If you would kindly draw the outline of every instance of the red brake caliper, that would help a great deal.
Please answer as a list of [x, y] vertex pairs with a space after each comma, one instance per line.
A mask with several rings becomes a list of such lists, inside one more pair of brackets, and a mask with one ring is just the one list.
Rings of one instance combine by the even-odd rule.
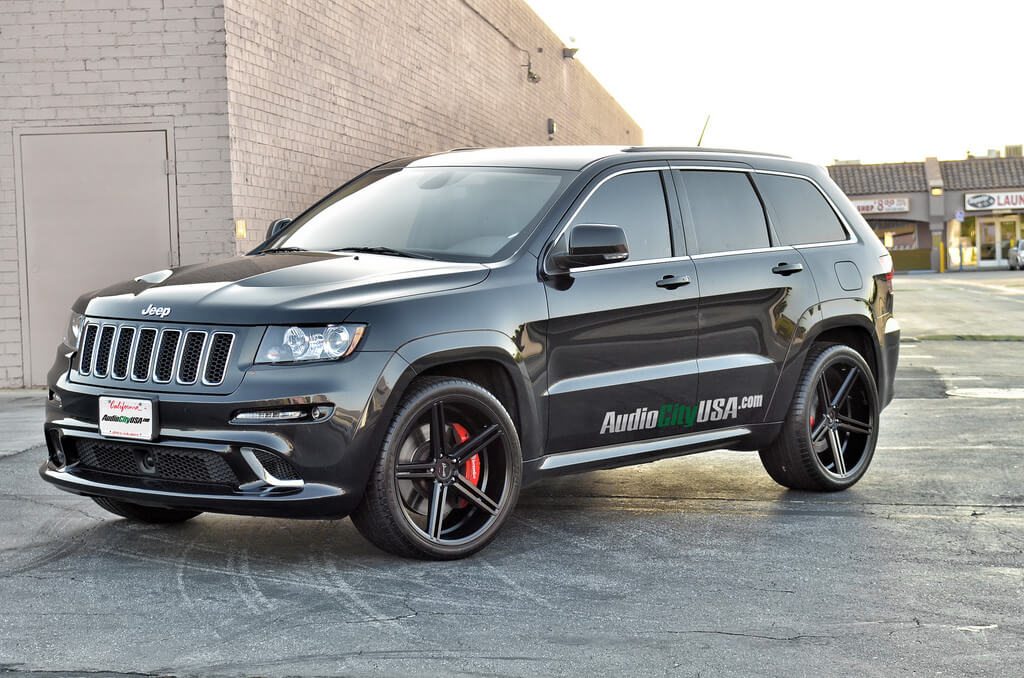
[[[464, 463], [462, 472], [466, 479], [475, 486], [478, 486], [480, 475], [480, 462], [479, 455], [475, 454]], [[467, 441], [470, 437], [466, 428], [459, 423], [453, 423], [452, 426], [455, 436], [455, 444], [459, 445]], [[457, 504], [458, 508], [464, 508], [469, 503], [464, 499], [460, 498]]]

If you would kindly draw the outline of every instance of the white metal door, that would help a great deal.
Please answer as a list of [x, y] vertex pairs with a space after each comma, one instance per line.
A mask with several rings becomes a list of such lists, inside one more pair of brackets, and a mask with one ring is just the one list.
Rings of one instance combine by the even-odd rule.
[[27, 276], [27, 339], [24, 359], [26, 385], [42, 385], [54, 357], [70, 306], [81, 293], [171, 265], [172, 242], [170, 204], [167, 176], [168, 147], [166, 131], [23, 134], [20, 139], [22, 200], [25, 230], [25, 256]]

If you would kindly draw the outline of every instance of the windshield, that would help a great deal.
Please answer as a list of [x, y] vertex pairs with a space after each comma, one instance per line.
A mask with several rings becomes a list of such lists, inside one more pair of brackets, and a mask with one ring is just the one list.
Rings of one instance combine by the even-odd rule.
[[532, 232], [548, 208], [572, 178], [571, 172], [536, 169], [460, 167], [427, 167], [372, 172], [337, 191], [303, 215], [263, 249], [297, 248], [322, 251], [359, 250], [427, 257], [455, 261], [490, 262], [502, 260], [513, 254]]

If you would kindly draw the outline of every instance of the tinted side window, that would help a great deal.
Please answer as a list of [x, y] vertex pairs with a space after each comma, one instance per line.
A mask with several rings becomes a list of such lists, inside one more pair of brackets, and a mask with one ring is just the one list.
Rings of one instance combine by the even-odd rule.
[[770, 243], [763, 208], [746, 174], [741, 172], [703, 171], [681, 171], [682, 176], [696, 231], [698, 253], [709, 253], [769, 247]]
[[784, 245], [794, 245], [847, 240], [847, 236], [836, 214], [817, 188], [810, 182], [800, 178], [763, 174], [757, 174], [755, 180], [762, 195], [773, 210], [775, 231]]
[[573, 220], [572, 224], [604, 224], [621, 226], [626, 235], [630, 261], [671, 257], [672, 253], [666, 200], [660, 173], [656, 171], [630, 172], [611, 178], [599, 187], [589, 198], [579, 213]]

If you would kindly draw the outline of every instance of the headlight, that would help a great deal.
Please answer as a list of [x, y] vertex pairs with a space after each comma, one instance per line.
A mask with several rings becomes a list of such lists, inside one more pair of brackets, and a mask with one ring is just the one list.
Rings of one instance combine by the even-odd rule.
[[75, 350], [78, 346], [84, 319], [84, 315], [71, 311], [65, 331], [63, 341], [65, 346]]
[[262, 340], [255, 363], [278, 363], [304, 361], [333, 360], [346, 357], [354, 351], [365, 331], [365, 325], [329, 325], [320, 327], [278, 326], [269, 327]]

